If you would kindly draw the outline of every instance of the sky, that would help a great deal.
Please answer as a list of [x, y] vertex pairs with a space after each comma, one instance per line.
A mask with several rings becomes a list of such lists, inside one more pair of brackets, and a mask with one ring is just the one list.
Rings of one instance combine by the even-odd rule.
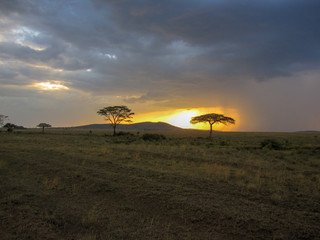
[[217, 126], [217, 129], [228, 131], [285, 131], [320, 130], [320, 13], [320, 0], [241, 0], [63, 0], [1, 0], [0, 9], [0, 114], [9, 116], [7, 122], [31, 128], [42, 122], [65, 127], [96, 123], [106, 123], [96, 112], [105, 106], [126, 105], [135, 113], [134, 122], [151, 121], [164, 121], [182, 127], [190, 128], [189, 120], [193, 116], [209, 113], [223, 114], [236, 119], [236, 125], [225, 127]]

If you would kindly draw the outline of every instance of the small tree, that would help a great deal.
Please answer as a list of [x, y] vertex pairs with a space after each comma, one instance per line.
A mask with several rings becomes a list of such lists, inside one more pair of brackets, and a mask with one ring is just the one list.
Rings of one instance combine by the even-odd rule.
[[49, 124], [45, 123], [41, 123], [36, 126], [42, 128], [42, 134], [44, 134], [44, 129], [49, 127], [53, 127]]
[[195, 124], [203, 122], [208, 122], [210, 125], [210, 139], [212, 136], [212, 128], [213, 124], [217, 124], [221, 123], [225, 125], [231, 124], [235, 124], [235, 120], [233, 118], [222, 115], [223, 114], [209, 113], [211, 114], [207, 114], [198, 116], [192, 118], [190, 122], [191, 124]]
[[9, 132], [13, 132], [13, 129], [17, 128], [18, 126], [14, 124], [10, 123], [7, 123], [2, 127], [7, 128], [8, 133]]
[[2, 126], [3, 125], [6, 118], [8, 118], [8, 116], [2, 115], [0, 115], [0, 126]]
[[135, 114], [127, 107], [122, 105], [123, 106], [111, 106], [100, 109], [97, 113], [105, 117], [106, 121], [108, 121], [112, 124], [113, 128], [113, 136], [117, 135], [116, 134], [116, 126], [122, 122], [133, 122], [129, 119]]

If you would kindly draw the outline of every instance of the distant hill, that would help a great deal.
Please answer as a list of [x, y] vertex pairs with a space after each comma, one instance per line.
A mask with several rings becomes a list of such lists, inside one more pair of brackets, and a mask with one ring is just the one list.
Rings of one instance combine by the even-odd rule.
[[[117, 125], [117, 130], [132, 130], [141, 131], [145, 130], [156, 131], [170, 131], [183, 130], [182, 128], [176, 127], [164, 122], [140, 122], [142, 123], [126, 124], [121, 124]], [[91, 124], [89, 125], [85, 125], [81, 126], [71, 127], [71, 129], [86, 129], [90, 130], [99, 129], [112, 130], [112, 124]]]
[[304, 131], [299, 131], [297, 132], [306, 133], [320, 133], [320, 131], [312, 130], [306, 130]]

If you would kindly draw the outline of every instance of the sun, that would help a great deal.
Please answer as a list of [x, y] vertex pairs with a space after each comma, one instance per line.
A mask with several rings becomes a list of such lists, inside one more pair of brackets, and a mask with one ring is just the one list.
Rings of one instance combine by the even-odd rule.
[[183, 128], [194, 128], [195, 126], [190, 123], [191, 118], [196, 116], [198, 115], [198, 111], [194, 110], [184, 110], [182, 111], [177, 113], [170, 116], [166, 121], [167, 122], [172, 125]]
[[[153, 112], [142, 114], [137, 115], [134, 120], [136, 122], [143, 122], [147, 121], [156, 122], [163, 122], [171, 124], [171, 125], [185, 129], [189, 129], [208, 130], [209, 126], [208, 123], [199, 123], [194, 125], [190, 123], [191, 118], [197, 116], [210, 113], [218, 113], [225, 114], [234, 118], [239, 122], [239, 115], [236, 109], [231, 109], [220, 107], [212, 107], [210, 108], [204, 107], [200, 108], [190, 108], [170, 110], [165, 111]], [[235, 129], [235, 126], [225, 126], [222, 124], [217, 124], [214, 126], [214, 130]]]

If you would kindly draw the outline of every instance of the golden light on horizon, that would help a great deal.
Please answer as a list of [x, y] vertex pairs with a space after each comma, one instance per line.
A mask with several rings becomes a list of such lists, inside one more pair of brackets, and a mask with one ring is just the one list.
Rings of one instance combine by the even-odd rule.
[[134, 122], [142, 122], [146, 121], [157, 122], [165, 122], [177, 127], [188, 129], [195, 129], [208, 130], [210, 126], [206, 123], [199, 123], [194, 125], [190, 123], [191, 118], [197, 116], [209, 113], [218, 113], [223, 114], [227, 116], [233, 117], [236, 121], [236, 125], [226, 126], [222, 124], [218, 124], [214, 125], [214, 130], [232, 130], [236, 129], [239, 122], [239, 115], [236, 109], [232, 109], [220, 107], [216, 107], [214, 108], [201, 108], [183, 109], [179, 109], [168, 111], [155, 112], [138, 115], [135, 117]]
[[65, 90], [69, 89], [68, 87], [64, 86], [61, 82], [55, 81], [51, 82], [42, 82], [34, 84], [33, 86], [42, 90]]
[[190, 123], [191, 118], [196, 116], [198, 115], [198, 111], [194, 110], [184, 110], [186, 111], [179, 112], [175, 114], [174, 114], [167, 119], [166, 122], [172, 125], [183, 128], [194, 128], [195, 126]]

